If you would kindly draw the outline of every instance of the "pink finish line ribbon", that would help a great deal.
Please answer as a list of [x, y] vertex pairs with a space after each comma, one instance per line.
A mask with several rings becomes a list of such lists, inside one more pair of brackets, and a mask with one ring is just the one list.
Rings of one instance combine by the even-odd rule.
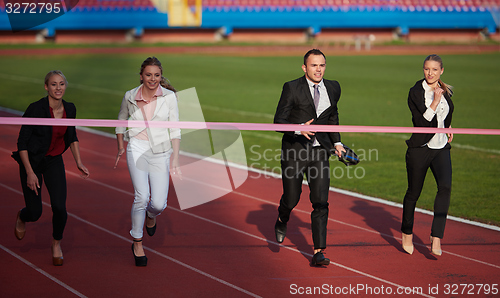
[[233, 122], [229, 123], [219, 122], [196, 122], [180, 121], [176, 122], [162, 121], [154, 121], [120, 120], [92, 119], [67, 119], [39, 118], [17, 117], [0, 117], [0, 125], [36, 125], [59, 126], [75, 126], [98, 127], [150, 127], [172, 128], [195, 129], [232, 130], [275, 131], [299, 131], [308, 130], [318, 132], [349, 132], [372, 133], [443, 133], [466, 134], [491, 135], [500, 135], [500, 129], [453, 128], [410, 127], [373, 126], [333, 125], [312, 125], [306, 128], [302, 125], [298, 124], [280, 124], [258, 123], [237, 123]]

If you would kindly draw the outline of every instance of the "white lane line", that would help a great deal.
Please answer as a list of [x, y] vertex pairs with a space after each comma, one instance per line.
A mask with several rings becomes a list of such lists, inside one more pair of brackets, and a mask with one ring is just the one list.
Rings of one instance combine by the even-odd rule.
[[[330, 191], [361, 199], [371, 201], [382, 204], [395, 207], [403, 208], [402, 204], [358, 193], [333, 187], [330, 187]], [[492, 230], [500, 232], [500, 226], [496, 226], [470, 220], [457, 217], [448, 214], [447, 219]], [[253, 172], [263, 176], [272, 177], [277, 179], [281, 179], [281, 175], [271, 172], [269, 172], [232, 163], [229, 164], [229, 165], [236, 168]], [[429, 210], [418, 208], [416, 208], [415, 211], [421, 213], [433, 216], [433, 212]], [[203, 158], [208, 161], [209, 159], [199, 156], [192, 154], [180, 152], [184, 155], [196, 158]], [[218, 163], [222, 163], [215, 159], [210, 159], [211, 162]], [[303, 184], [307, 186], [307, 182], [304, 179]]]
[[[379, 235], [388, 238], [390, 238], [403, 241], [402, 239], [389, 234], [382, 233], [375, 230], [369, 229], [351, 224], [330, 218], [327, 220], [334, 222], [354, 228]], [[447, 253], [460, 258], [479, 263], [485, 265], [500, 269], [500, 266], [479, 260], [471, 258], [458, 254], [443, 250], [444, 253]], [[279, 206], [279, 204], [246, 194], [235, 191], [233, 193], [252, 199], [269, 204], [276, 205], [274, 206]], [[310, 215], [310, 212], [298, 209], [293, 209], [299, 212]], [[418, 243], [414, 243], [413, 245], [430, 248], [424, 244]]]
[[[169, 207], [169, 209], [177, 211], [209, 222], [246, 235], [259, 239], [263, 241], [273, 243], [280, 246], [312, 257], [311, 253], [304, 252], [293, 248], [287, 247], [277, 243], [255, 235], [225, 225], [193, 214], [185, 211]], [[399, 287], [401, 286], [377, 277], [371, 275], [343, 265], [338, 263], [331, 262], [337, 266], [365, 276], [377, 280]], [[392, 235], [382, 234], [376, 231], [364, 228], [332, 219], [329, 220], [356, 228], [388, 237], [398, 239]], [[500, 268], [500, 266], [477, 260], [456, 254], [450, 253], [452, 255], [472, 261], [491, 266], [496, 268]], [[88, 179], [90, 181], [105, 187], [132, 195], [133, 194], [95, 180]], [[241, 195], [264, 202], [275, 205], [277, 205], [277, 203], [272, 202], [238, 192], [233, 192], [236, 194]], [[147, 248], [146, 249], [162, 256], [164, 255], [151, 249]], [[310, 213], [297, 208], [297, 211], [309, 214]], [[78, 174], [67, 171], [68, 174], [79, 176]], [[253, 170], [243, 166], [236, 166], [239, 168], [243, 167], [249, 170]], [[376, 201], [384, 201], [377, 198], [372, 198]], [[92, 150], [88, 150], [88, 152], [98, 153]], [[361, 195], [361, 198], [365, 198], [369, 196]], [[432, 297], [424, 294], [422, 294], [423, 296]], [[179, 264], [184, 266], [184, 264], [180, 263]], [[346, 192], [350, 194], [351, 196], [351, 192]], [[423, 244], [416, 244], [424, 246]], [[268, 174], [270, 173], [262, 172]], [[352, 193], [358, 195], [360, 194]], [[108, 231], [109, 233], [113, 233]]]
[[[278, 243], [253, 234], [244, 231], [221, 223], [212, 220], [192, 213], [167, 206], [171, 210], [173, 210], [213, 224], [259, 240], [263, 241], [267, 243], [271, 243], [298, 253], [312, 257], [312, 254], [296, 249], [297, 248], [288, 247]], [[406, 288], [406, 287], [361, 271], [335, 262], [331, 262], [333, 265], [364, 276], [399, 288]], [[128, 195], [133, 196], [133, 193], [125, 191], [104, 183], [89, 179], [86, 180], [90, 182], [96, 183], [102, 186], [107, 187], [113, 190], [117, 190]], [[164, 255], [154, 250], [148, 249], [150, 251], [154, 252], [160, 256], [164, 256]], [[66, 172], [74, 176], [79, 176], [79, 174], [67, 171]], [[420, 293], [418, 293], [422, 296], [427, 297], [434, 297]], [[180, 263], [176, 259], [175, 262], [184, 266], [188, 266]], [[98, 228], [102, 230], [108, 232], [108, 231], [100, 227]], [[190, 181], [197, 182], [196, 180], [190, 179]], [[168, 257], [166, 257], [170, 260], [175, 260]], [[188, 179], [186, 176], [182, 179]], [[225, 189], [220, 187], [216, 187], [220, 189]], [[204, 273], [206, 274], [212, 278], [208, 273]], [[112, 235], [116, 235], [110, 231]], [[121, 240], [122, 238], [120, 235], [119, 237]]]
[[40, 273], [51, 280], [74, 294], [79, 297], [88, 297], [81, 293], [66, 284], [48, 273], [43, 270], [15, 253], [4, 246], [0, 244], [0, 248], [11, 255], [24, 263], [36, 271]]
[[[330, 218], [327, 220], [337, 223], [361, 230], [379, 235], [388, 238], [390, 238], [403, 241], [402, 239], [389, 234], [382, 233], [375, 230], [362, 227], [345, 222], [337, 220]], [[500, 269], [500, 266], [458, 254], [443, 250], [443, 252], [450, 254], [454, 256], [485, 265]], [[232, 193], [252, 199], [258, 201], [276, 206], [279, 206], [279, 204], [275, 202], [266, 200], [264, 199], [236, 191], [232, 191]], [[182, 178], [195, 183], [201, 184], [205, 186], [209, 186], [213, 188], [225, 191], [229, 193], [231, 190], [221, 187], [201, 182], [199, 180], [191, 179], [187, 177]], [[306, 211], [296, 208], [293, 210], [309, 215], [311, 211]], [[418, 243], [414, 243], [414, 245], [424, 247], [429, 247], [424, 244]], [[301, 253], [309, 255], [312, 257], [313, 256], [305, 252], [301, 252]], [[266, 239], [263, 239], [267, 242], [271, 242]], [[184, 211], [173, 209], [179, 211], [184, 213]], [[249, 234], [242, 231], [240, 231], [245, 234]], [[278, 244], [278, 243], [270, 241], [273, 243]], [[189, 212], [184, 214], [190, 214]], [[213, 221], [206, 219], [211, 222]], [[262, 240], [263, 238], [258, 237]]]
[[[197, 215], [184, 211], [170, 207], [167, 208], [196, 218], [225, 228], [265, 242], [274, 244], [287, 249], [293, 251], [312, 257], [310, 253], [282, 245], [275, 242], [235, 228], [226, 225]], [[217, 281], [232, 287], [233, 286], [239, 289], [239, 287], [235, 286], [209, 274], [201, 271], [188, 265], [184, 264], [179, 261], [154, 250], [145, 247], [145, 249], [187, 268], [211, 278]], [[384, 279], [335, 262], [331, 262], [333, 265], [378, 281], [400, 288], [406, 288], [400, 285]], [[88, 181], [113, 190], [119, 192], [132, 196], [133, 196], [133, 193], [124, 190], [96, 180], [90, 179], [86, 179]], [[87, 221], [75, 215], [69, 214], [79, 220], [108, 233], [116, 237], [129, 242], [131, 241], [126, 238]], [[260, 198], [245, 194], [240, 192], [234, 191], [235, 194], [270, 204], [277, 205], [277, 203], [264, 200]], [[329, 219], [329, 220], [356, 228], [373, 233], [380, 234], [379, 232], [354, 225], [335, 220]], [[456, 254], [451, 254], [459, 257], [495, 267], [500, 268], [499, 266], [461, 256]], [[72, 176], [79, 176], [79, 174], [69, 171], [65, 171]], [[251, 296], [256, 295], [243, 289], [240, 289]], [[310, 213], [303, 210], [296, 209], [297, 211], [308, 214]], [[394, 238], [392, 235], [384, 234], [384, 236]], [[421, 295], [427, 297], [432, 297], [422, 293]], [[220, 189], [224, 189], [224, 188], [213, 186]], [[189, 179], [196, 183], [197, 181]]]
[[[330, 187], [331, 191], [383, 204], [400, 208], [403, 206], [400, 204], [348, 191]], [[329, 218], [329, 221], [335, 222], [341, 224], [372, 233], [378, 234], [385, 237], [400, 240], [402, 239], [389, 234], [381, 233], [377, 231]], [[497, 231], [500, 231], [500, 227], [489, 225], [451, 216], [448, 216], [448, 219]], [[256, 200], [277, 206], [276, 202], [269, 201], [256, 197], [239, 192], [230, 190], [212, 185], [205, 184], [203, 185], [223, 190], [223, 191], [230, 192]], [[450, 254], [463, 259], [500, 269], [500, 266], [451, 252], [443, 250], [443, 252]], [[230, 166], [244, 170], [252, 171], [263, 175], [267, 175], [279, 179], [282, 177], [276, 174], [254, 169], [231, 163]], [[128, 195], [133, 195], [131, 193], [96, 180], [91, 180], [95, 183], [100, 185]], [[416, 211], [432, 216], [433, 212], [424, 209], [416, 208]], [[101, 156], [106, 156], [105, 154], [89, 149], [85, 149], [86, 152]], [[222, 163], [222, 161], [211, 158], [203, 158], [204, 160], [216, 163]], [[184, 153], [182, 154], [194, 158], [201, 158], [200, 156], [188, 153]], [[310, 212], [298, 209], [293, 209], [299, 212], [306, 214], [309, 214]], [[417, 243], [413, 244], [422, 247], [428, 247], [424, 244]], [[0, 147], [0, 150], [11, 153], [9, 152], [11, 151]], [[197, 180], [191, 180], [192, 182], [202, 184], [204, 184]], [[77, 175], [68, 171], [66, 173]], [[91, 134], [93, 130], [87, 130]], [[185, 177], [183, 178], [190, 180], [189, 178]], [[111, 158], [115, 157], [107, 156]], [[107, 134], [101, 135], [106, 136]]]
[[[371, 201], [390, 206], [397, 207], [402, 209], [403, 205], [402, 204], [358, 193], [333, 187], [330, 187], [330, 191], [361, 199]], [[448, 214], [447, 219], [492, 230], [500, 232], [500, 226], [496, 226], [474, 221], [457, 217]], [[229, 162], [228, 165], [235, 168], [256, 173], [260, 175], [281, 179], [281, 175], [275, 173], [249, 167], [231, 162]], [[197, 159], [201, 159], [222, 165], [226, 165], [224, 161], [199, 155], [181, 151], [180, 154], [189, 157]], [[115, 138], [115, 135], [88, 128], [81, 128], [86, 132], [95, 134], [109, 138]], [[417, 208], [414, 211], [433, 216], [433, 212], [425, 209]], [[84, 150], [88, 152], [102, 157], [102, 153], [92, 150]], [[117, 156], [109, 156], [110, 159], [115, 159]], [[307, 185], [307, 181], [303, 181], [303, 184]]]
[[[231, 192], [238, 195], [269, 204], [277, 206], [279, 205], [278, 203], [236, 191], [205, 183], [198, 180], [191, 179], [187, 177], [183, 177], [183, 179], [206, 186], [214, 188], [229, 193]], [[331, 187], [330, 190], [333, 192], [341, 193], [345, 195], [351, 196], [395, 207], [402, 208], [401, 204], [390, 202], [384, 200], [363, 195]], [[392, 235], [379, 232], [375, 230], [362, 227], [330, 218], [327, 220], [354, 228], [379, 235], [384, 237], [402, 241], [401, 237], [396, 237]], [[450, 219], [467, 224], [473, 225], [497, 231], [500, 231], [500, 227], [483, 224], [451, 216], [447, 217]], [[458, 254], [443, 250], [443, 252], [450, 254], [463, 259], [500, 269], [500, 266]], [[432, 216], [433, 212], [424, 209], [416, 208], [416, 211]], [[210, 161], [216, 163], [223, 163], [223, 161], [209, 158], [203, 158], [206, 161]], [[233, 164], [229, 165], [244, 170], [252, 170], [245, 167]], [[193, 154], [184, 153], [184, 155], [196, 158], [202, 158]], [[297, 208], [296, 211], [306, 214], [311, 214], [307, 211], [301, 210]], [[427, 245], [419, 243], [414, 243], [415, 246], [428, 247]], [[115, 189], [114, 187], [96, 181], [98, 184]], [[260, 174], [270, 174], [266, 172], [260, 171]], [[119, 192], [123, 190], [116, 188]], [[88, 152], [92, 152], [92, 150], [88, 150]], [[282, 178], [279, 175], [277, 178]]]
[[[265, 242], [274, 244], [289, 250], [312, 257], [312, 254], [295, 248], [286, 246], [264, 238], [212, 220], [184, 211], [170, 207], [166, 207], [173, 210], [219, 226], [248, 236]], [[155, 250], [145, 247], [145, 249], [169, 260], [196, 272], [235, 289], [248, 295], [254, 297], [261, 297], [257, 295], [229, 283], [225, 281], [179, 261], [173, 258], [163, 254]], [[399, 288], [406, 288], [403, 286], [375, 276], [335, 262], [331, 262], [333, 265], [358, 274], [393, 286]], [[124, 237], [99, 226], [70, 213], [68, 215], [89, 225], [114, 236], [124, 241], [131, 242], [130, 240]], [[91, 182], [110, 189], [132, 196], [133, 196], [133, 193], [120, 189], [102, 182], [91, 179], [86, 179], [86, 181]], [[21, 195], [22, 193], [5, 185], [0, 183], [0, 185]], [[81, 176], [78, 174], [67, 170], [66, 173], [76, 177]], [[421, 296], [428, 297], [433, 297], [422, 293]], [[255, 198], [251, 196], [244, 195], [250, 198]], [[45, 201], [44, 204], [49, 205]], [[258, 199], [261, 201], [266, 201], [264, 200]], [[197, 181], [193, 180], [191, 181], [195, 182]]]
[[[70, 82], [69, 87], [87, 91], [89, 91], [113, 95], [123, 96], [126, 93], [124, 92], [110, 89], [91, 86], [84, 85]], [[33, 83], [39, 85], [43, 85], [45, 80], [41, 79], [9, 74], [0, 73], [0, 78], [10, 80], [29, 83]]]
[[[144, 249], [177, 264], [186, 268], [220, 283], [255, 298], [260, 298], [260, 296], [237, 286], [217, 277], [203, 271], [162, 253], [150, 248], [144, 246]], [[130, 243], [133, 242], [129, 239], [86, 220], [74, 214], [68, 212], [68, 215], [78, 220], [99, 230], [107, 233], [115, 237]], [[133, 193], [128, 192], [104, 183], [91, 179], [87, 179], [85, 180], [128, 195], [133, 197]], [[48, 273], [41, 272], [41, 273], [60, 284], [71, 291], [82, 295], [68, 286], [58, 280], [54, 277], [47, 274]], [[16, 255], [6, 248], [0, 245], [0, 247], [17, 258], [21, 260], [35, 269], [40, 272], [36, 267], [21, 257]], [[21, 196], [23, 195], [22, 192], [8, 186], [0, 182], [0, 186], [1, 186]], [[80, 175], [70, 171], [66, 171], [66, 173], [73, 176], [80, 177]], [[42, 202], [46, 206], [50, 207], [50, 203]], [[170, 209], [178, 211], [177, 209], [169, 207]]]
[[[330, 190], [336, 192], [355, 197], [383, 204], [400, 208], [403, 206], [397, 203], [392, 202], [359, 194], [352, 192], [331, 187]], [[229, 193], [230, 192], [258, 201], [278, 206], [278, 203], [272, 201], [268, 201], [254, 196], [216, 186], [211, 184], [207, 184], [197, 180], [193, 180], [186, 177], [182, 178], [196, 183], [222, 190]], [[402, 239], [389, 234], [382, 233], [374, 230], [358, 226], [330, 218], [327, 220], [354, 228], [386, 237], [401, 241]], [[500, 227], [475, 222], [451, 216], [448, 216], [448, 219], [497, 231], [500, 231]], [[500, 265], [497, 265], [444, 250], [442, 252], [467, 260], [489, 266], [500, 269]], [[231, 164], [230, 166], [245, 170], [252, 170], [260, 174], [272, 176], [279, 179], [282, 177], [275, 174], [249, 168], [239, 165]], [[131, 193], [96, 180], [91, 180], [97, 184], [128, 195], [133, 195]], [[416, 208], [416, 211], [432, 216], [433, 212], [424, 209]], [[208, 158], [204, 158], [204, 160], [216, 163], [221, 163], [224, 161]], [[88, 149], [85, 151], [91, 153], [102, 156], [105, 155], [93, 150]], [[199, 156], [192, 154], [184, 153], [184, 155], [195, 158], [200, 158]], [[297, 208], [296, 211], [306, 214], [311, 214], [307, 211], [301, 210]], [[415, 246], [428, 247], [424, 244], [418, 243], [414, 243]], [[77, 175], [68, 171], [66, 173]], [[170, 208], [174, 210], [179, 210], [177, 209]]]
[[[218, 112], [223, 112], [235, 115], [247, 116], [252, 117], [262, 118], [270, 120], [274, 119], [274, 115], [268, 113], [244, 111], [239, 110], [208, 105], [204, 104], [202, 109], [210, 110]], [[87, 91], [92, 91], [100, 93], [123, 96], [124, 92], [105, 88], [94, 87], [73, 83], [70, 85], [75, 88]], [[24, 82], [43, 84], [43, 80], [40, 79], [0, 73], [0, 78]], [[500, 154], [500, 150], [483, 148], [465, 144], [453, 143], [453, 146], [462, 149], [487, 153]], [[256, 131], [244, 131], [245, 134], [276, 141], [281, 141], [281, 135], [276, 135], [266, 134]], [[410, 135], [406, 135], [383, 133], [371, 133], [377, 135], [394, 138], [403, 139], [408, 139]], [[0, 107], [0, 111], [3, 111], [15, 114], [20, 117], [23, 113], [12, 109]]]
[[[454, 142], [450, 144], [452, 145], [452, 147], [460, 148], [461, 149], [477, 151], [487, 153], [500, 154], [500, 150], [494, 149], [488, 149], [474, 146], [465, 144], [461, 144]], [[400, 139], [406, 140], [410, 138], [410, 135], [406, 134], [401, 134], [381, 133], [374, 133], [372, 134], [383, 136]]]
[[[86, 297], [86, 296], [69, 286], [55, 277], [48, 273], [43, 270], [27, 260], [15, 253], [6, 247], [0, 244], [0, 248], [11, 255], [24, 263], [30, 267], [48, 278], [66, 289], [71, 292], [80, 297]], [[6, 185], [2, 183], [0, 183], [0, 187], [1, 186], [13, 192], [22, 196], [22, 192], [21, 192]], [[49, 204], [43, 203], [45, 204], [50, 206]]]

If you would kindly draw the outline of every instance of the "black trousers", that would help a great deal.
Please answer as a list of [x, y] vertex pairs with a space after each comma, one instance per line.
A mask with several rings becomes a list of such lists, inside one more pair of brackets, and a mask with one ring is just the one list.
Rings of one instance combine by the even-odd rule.
[[278, 210], [280, 220], [286, 224], [289, 220], [290, 214], [293, 208], [298, 204], [302, 190], [302, 185], [304, 174], [306, 175], [310, 191], [310, 199], [313, 209], [311, 216], [311, 224], [314, 247], [316, 249], [326, 249], [326, 243], [327, 227], [329, 208], [328, 198], [330, 178], [329, 157], [329, 153], [324, 148], [311, 146], [306, 149], [300, 150], [293, 150], [283, 151], [281, 163], [283, 191]]
[[428, 168], [430, 167], [437, 184], [437, 192], [434, 203], [434, 216], [432, 224], [431, 235], [434, 237], [443, 238], [445, 229], [446, 219], [450, 203], [452, 179], [452, 168], [450, 154], [450, 144], [447, 144], [443, 149], [431, 149], [426, 146], [415, 148], [408, 148], [406, 154], [406, 160], [408, 183], [408, 188], [403, 203], [403, 214], [401, 231], [406, 234], [412, 234], [414, 221], [414, 213], [417, 201], [421, 193]]
[[[52, 218], [53, 232], [53, 238], [60, 241], [63, 237], [63, 233], [67, 220], [66, 202], [67, 192], [67, 186], [66, 182], [65, 169], [62, 156], [58, 155], [53, 157], [49, 156], [44, 157], [39, 166], [33, 170], [38, 178], [40, 187], [44, 181], [50, 197], [51, 207], [53, 214]], [[38, 190], [38, 195], [32, 190], [27, 187], [27, 175], [26, 170], [22, 164], [20, 166], [20, 175], [24, 198], [26, 207], [21, 210], [20, 219], [25, 222], [34, 222], [38, 220], [42, 214], [42, 204], [41, 189]]]

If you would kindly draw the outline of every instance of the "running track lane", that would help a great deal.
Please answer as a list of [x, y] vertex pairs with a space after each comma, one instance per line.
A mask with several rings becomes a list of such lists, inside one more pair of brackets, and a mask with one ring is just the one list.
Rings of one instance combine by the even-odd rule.
[[[304, 287], [318, 287], [322, 289], [343, 290], [353, 297], [373, 296], [370, 292], [396, 292], [398, 286], [422, 289], [423, 293], [414, 297], [445, 297], [446, 284], [500, 284], [500, 232], [448, 220], [443, 257], [436, 258], [429, 253], [428, 236], [432, 217], [417, 212], [415, 230], [416, 251], [412, 256], [405, 254], [400, 247], [399, 228], [401, 209], [341, 194], [330, 192], [330, 215], [327, 256], [334, 262], [326, 268], [309, 267], [311, 255], [310, 208], [307, 185], [304, 187], [303, 198], [292, 214], [287, 237], [282, 246], [275, 243], [273, 226], [276, 218], [277, 203], [281, 194], [281, 180], [250, 172], [250, 177], [241, 187], [219, 199], [184, 211], [179, 210], [174, 189], [169, 193], [169, 206], [159, 218], [157, 234], [153, 237], [145, 236], [144, 243], [149, 260], [148, 268], [135, 268], [130, 249], [130, 209], [133, 191], [125, 162], [121, 162], [118, 170], [112, 169], [116, 151], [116, 140], [80, 130], [79, 135], [83, 161], [92, 173], [89, 181], [79, 178], [70, 152], [65, 154], [68, 183], [68, 210], [70, 214], [62, 246], [66, 263], [61, 267], [52, 267], [50, 250], [51, 220], [47, 191], [43, 189], [44, 213], [37, 223], [28, 223], [26, 237], [20, 242], [13, 235], [15, 215], [23, 205], [16, 163], [9, 156], [15, 147], [19, 126], [3, 126], [0, 138], [0, 186], [2, 197], [0, 212], [0, 258], [2, 266], [0, 273], [0, 297], [101, 297], [118, 296], [129, 297], [151, 293], [160, 297], [286, 297]], [[429, 293], [429, 287], [438, 286], [439, 294]], [[479, 297], [486, 297], [483, 289]]]

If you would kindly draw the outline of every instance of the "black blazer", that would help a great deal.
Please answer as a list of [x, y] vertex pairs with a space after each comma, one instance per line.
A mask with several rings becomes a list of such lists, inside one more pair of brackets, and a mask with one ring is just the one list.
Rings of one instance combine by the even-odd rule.
[[[12, 156], [16, 161], [22, 165], [22, 162], [19, 156], [19, 151], [26, 150], [27, 149], [31, 165], [35, 169], [48, 151], [51, 143], [52, 133], [52, 126], [30, 125], [22, 125], [19, 134], [17, 145], [18, 151], [13, 152]], [[38, 101], [30, 104], [23, 115], [23, 117], [42, 118], [51, 118], [51, 116], [48, 97], [44, 97]], [[69, 148], [70, 144], [78, 140], [75, 127], [73, 126], [68, 126], [64, 136], [65, 146], [64, 152]], [[63, 100], [63, 103], [67, 118], [76, 118], [76, 108], [74, 104]]]
[[[436, 116], [430, 122], [425, 119], [423, 115], [427, 109], [425, 105], [425, 91], [422, 85], [423, 79], [416, 82], [414, 86], [410, 89], [408, 97], [408, 105], [412, 115], [413, 127], [437, 127], [438, 125]], [[423, 134], [425, 133], [414, 133], [406, 142], [408, 147], [420, 147], [426, 144], [436, 133]], [[452, 119], [452, 114], [454, 110], [454, 106], [450, 95], [444, 92], [444, 96], [449, 106], [449, 112], [445, 120], [445, 127], [449, 129]]]
[[[323, 79], [330, 101], [330, 106], [321, 115], [317, 116], [312, 96], [305, 76], [285, 83], [281, 95], [276, 111], [274, 119], [274, 123], [281, 124], [301, 124], [313, 119], [312, 125], [339, 125], [338, 110], [337, 104], [340, 98], [341, 90], [339, 83], [336, 81]], [[313, 143], [302, 135], [296, 135], [294, 131], [281, 132], [284, 133], [282, 141], [282, 149], [301, 149]], [[330, 152], [335, 150], [333, 144], [341, 141], [339, 132], [317, 132], [315, 135], [321, 145]], [[309, 129], [314, 130], [314, 128]]]

